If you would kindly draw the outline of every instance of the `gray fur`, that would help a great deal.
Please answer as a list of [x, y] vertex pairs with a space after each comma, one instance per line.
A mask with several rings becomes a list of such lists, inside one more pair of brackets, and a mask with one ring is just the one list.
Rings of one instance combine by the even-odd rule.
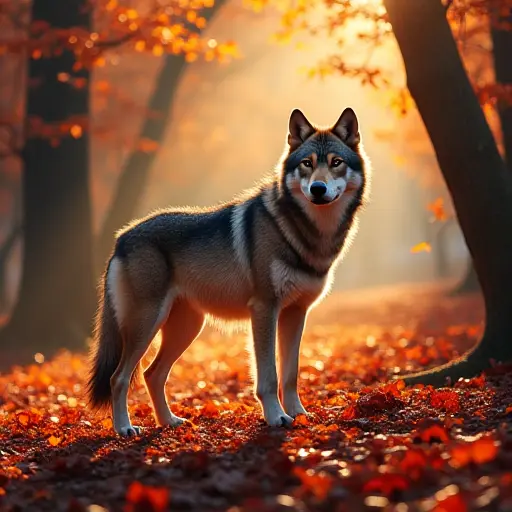
[[[232, 202], [206, 209], [164, 209], [129, 225], [118, 234], [114, 252], [103, 281], [104, 293], [99, 305], [98, 324], [89, 391], [92, 406], [106, 405], [112, 400], [115, 430], [124, 436], [139, 432], [129, 421], [126, 403], [129, 383], [156, 333], [161, 330], [164, 337], [159, 353], [144, 375], [158, 424], [176, 426], [184, 422], [171, 412], [164, 395], [164, 383], [175, 361], [200, 332], [205, 320], [233, 327], [251, 322], [257, 367], [255, 392], [261, 404], [265, 419], [269, 425], [291, 424], [294, 416], [305, 412], [297, 393], [298, 351], [307, 313], [329, 290], [335, 266], [355, 231], [355, 216], [367, 194], [368, 175], [367, 160], [359, 140], [356, 116], [340, 117], [341, 126], [325, 130], [313, 129], [300, 111], [294, 111], [290, 124], [289, 147], [280, 167], [274, 175]], [[349, 167], [346, 185], [347, 191], [326, 206], [316, 206], [303, 195], [297, 180], [309, 179], [305, 170], [299, 171], [299, 163], [314, 152], [320, 174], [328, 180], [335, 172], [328, 169], [328, 154], [340, 155]], [[275, 363], [277, 350], [283, 358], [278, 376]], [[356, 141], [350, 147], [346, 141]]]

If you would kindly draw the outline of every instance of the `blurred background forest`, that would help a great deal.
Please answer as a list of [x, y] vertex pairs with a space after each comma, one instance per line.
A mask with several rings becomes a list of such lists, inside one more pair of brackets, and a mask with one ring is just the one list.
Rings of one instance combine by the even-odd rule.
[[[113, 233], [130, 219], [162, 206], [208, 205], [227, 200], [273, 168], [284, 147], [289, 111], [298, 106], [317, 124], [331, 124], [347, 105], [358, 113], [366, 149], [374, 166], [371, 203], [362, 215], [359, 233], [336, 277], [335, 290], [419, 282], [450, 281], [454, 289], [470, 269], [467, 249], [453, 213], [428, 135], [406, 89], [402, 59], [380, 0], [360, 0], [332, 2], [214, 0], [33, 0], [0, 0], [0, 311], [9, 336], [36, 349], [73, 344], [72, 339], [83, 339], [95, 302], [95, 286], [113, 244]], [[467, 70], [502, 151], [498, 104], [511, 88], [495, 85], [496, 48], [487, 16], [459, 1], [450, 6], [449, 19]]]

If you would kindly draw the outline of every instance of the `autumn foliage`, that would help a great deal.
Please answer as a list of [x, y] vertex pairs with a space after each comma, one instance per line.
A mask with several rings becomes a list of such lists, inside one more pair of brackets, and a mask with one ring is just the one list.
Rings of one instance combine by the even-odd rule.
[[[458, 383], [455, 388], [435, 390], [429, 387], [406, 388], [402, 380], [388, 381], [393, 374], [442, 363], [468, 348], [480, 335], [481, 303], [476, 299], [446, 299], [435, 293], [422, 290], [401, 297], [380, 295], [376, 301], [358, 304], [339, 298], [312, 320], [303, 344], [300, 377], [301, 394], [311, 416], [298, 418], [290, 430], [265, 427], [251, 391], [243, 335], [229, 340], [215, 332], [205, 333], [175, 366], [167, 391], [173, 402], [173, 410], [189, 421], [179, 429], [156, 429], [144, 387], [138, 385], [130, 397], [131, 415], [146, 430], [137, 438], [119, 439], [113, 434], [111, 420], [107, 415], [92, 416], [84, 404], [83, 391], [87, 365], [84, 356], [65, 353], [48, 362], [38, 353], [34, 364], [0, 376], [0, 510], [144, 511], [185, 510], [273, 511], [300, 510], [356, 511], [361, 510], [401, 510], [397, 504], [405, 502], [413, 510], [460, 512], [476, 510], [506, 510], [512, 502], [511, 374], [503, 367], [496, 367], [487, 375]], [[336, 310], [340, 323], [333, 319]]]
[[[155, 3], [139, 2], [135, 8], [131, 3], [115, 0], [95, 0], [87, 4], [94, 21], [94, 32], [80, 27], [62, 28], [50, 26], [47, 22], [37, 19], [29, 20], [29, 2], [23, 1], [19, 2], [5, 1], [0, 2], [0, 24], [9, 28], [0, 37], [0, 55], [22, 56], [27, 55], [36, 60], [60, 55], [71, 51], [75, 60], [72, 71], [77, 72], [84, 68], [90, 69], [112, 65], [112, 52], [116, 54], [116, 62], [123, 55], [128, 56], [132, 52], [148, 53], [155, 56], [161, 56], [165, 54], [183, 55], [188, 63], [203, 57], [206, 61], [224, 61], [238, 57], [238, 49], [233, 41], [218, 41], [213, 38], [202, 37], [201, 32], [207, 24], [204, 12], [214, 6], [214, 0], [188, 0], [181, 2], [168, 1]], [[85, 130], [90, 130], [90, 119], [86, 116], [67, 119], [54, 125], [43, 124], [39, 118], [28, 119], [26, 136], [48, 138], [57, 146], [62, 137], [80, 138]], [[85, 87], [87, 79], [79, 76], [72, 77], [67, 73], [59, 73], [57, 79], [79, 89]], [[104, 81], [95, 85], [95, 93], [100, 96], [108, 94], [111, 99], [122, 100], [122, 98], [113, 98], [112, 84]], [[140, 141], [141, 151], [154, 151], [157, 147], [153, 141]], [[18, 123], [19, 112], [10, 119], [0, 119], [0, 127]], [[102, 133], [97, 129], [95, 133], [98, 137]], [[28, 84], [30, 88], [38, 84]]]

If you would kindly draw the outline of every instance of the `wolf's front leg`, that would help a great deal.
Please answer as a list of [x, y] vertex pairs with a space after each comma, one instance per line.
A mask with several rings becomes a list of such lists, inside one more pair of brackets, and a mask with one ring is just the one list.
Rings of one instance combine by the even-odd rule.
[[307, 309], [301, 306], [294, 305], [283, 310], [279, 316], [278, 325], [279, 354], [280, 370], [279, 374], [280, 393], [281, 401], [285, 410], [290, 416], [295, 417], [300, 414], [307, 414], [307, 413], [300, 400], [297, 387], [299, 363], [299, 350], [304, 327], [307, 313]]
[[254, 300], [251, 309], [251, 315], [253, 339], [256, 364], [256, 395], [261, 404], [265, 420], [269, 426], [287, 426], [293, 424], [293, 418], [285, 413], [278, 399], [278, 385], [276, 367], [276, 329], [278, 309], [275, 304]]

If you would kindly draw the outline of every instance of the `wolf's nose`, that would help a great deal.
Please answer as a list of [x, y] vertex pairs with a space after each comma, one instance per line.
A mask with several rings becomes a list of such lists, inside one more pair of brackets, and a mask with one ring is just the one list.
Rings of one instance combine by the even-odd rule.
[[313, 197], [318, 199], [323, 197], [327, 191], [327, 187], [325, 183], [320, 181], [314, 181], [310, 186], [310, 191], [313, 196]]

